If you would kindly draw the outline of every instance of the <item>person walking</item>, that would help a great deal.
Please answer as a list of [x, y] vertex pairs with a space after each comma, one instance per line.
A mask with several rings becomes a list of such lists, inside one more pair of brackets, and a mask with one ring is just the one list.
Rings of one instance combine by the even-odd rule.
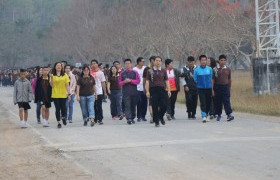
[[208, 112], [209, 114], [211, 104], [212, 88], [212, 68], [208, 66], [207, 65], [207, 56], [203, 55], [202, 54], [199, 58], [200, 62], [200, 66], [197, 67], [194, 71], [194, 81], [196, 82], [198, 90], [198, 93], [200, 101], [201, 114], [203, 121], [203, 123], [205, 123], [209, 121], [208, 116]]
[[138, 73], [140, 78], [140, 82], [137, 86], [137, 94], [138, 98], [137, 103], [137, 120], [138, 122], [143, 121], [148, 121], [146, 120], [147, 106], [147, 98], [144, 92], [143, 83], [143, 76], [144, 70], [146, 67], [145, 65], [144, 67], [145, 61], [143, 57], [138, 57], [137, 60], [137, 66], [132, 69]]
[[70, 124], [71, 122], [72, 124], [73, 116], [73, 109], [75, 98], [75, 96], [77, 85], [76, 77], [75, 76], [72, 72], [72, 68], [69, 64], [65, 65], [65, 72], [68, 76], [70, 80], [69, 86], [70, 90], [70, 101], [66, 101], [66, 117]]
[[19, 115], [21, 126], [21, 128], [27, 128], [28, 112], [29, 108], [30, 110], [31, 108], [29, 104], [32, 100], [33, 98], [32, 89], [30, 81], [26, 79], [27, 72], [25, 69], [21, 69], [20, 72], [20, 77], [15, 83], [14, 87], [13, 100], [15, 105], [18, 104], [19, 110]]
[[108, 77], [108, 81], [107, 86], [109, 97], [111, 102], [110, 107], [112, 119], [114, 120], [118, 119], [121, 120], [123, 119], [122, 106], [122, 91], [118, 81], [119, 76], [119, 72], [118, 72], [116, 67], [114, 66], [113, 65], [110, 69]]
[[[37, 67], [36, 72], [37, 70], [37, 74], [35, 78], [34, 77], [31, 83], [32, 89], [33, 94], [35, 95], [35, 91], [37, 84], [39, 78], [42, 77], [43, 72], [43, 68], [41, 67]], [[36, 111], [37, 123], [40, 124], [41, 124], [41, 117], [42, 105], [41, 103], [43, 102], [39, 101], [34, 103], [36, 103]]]
[[[155, 126], [158, 127], [160, 126], [159, 121], [163, 125], [165, 125], [164, 116], [166, 112], [167, 106], [168, 96], [169, 98], [171, 97], [171, 93], [167, 74], [165, 69], [162, 68], [162, 58], [158, 56], [155, 57], [154, 67], [148, 71], [146, 79], [146, 95], [148, 99], [152, 98], [151, 99], [153, 114], [153, 122], [155, 122]], [[167, 87], [168, 91], [166, 93], [166, 89]]]
[[[169, 83], [170, 86], [171, 96], [172, 97], [168, 98], [167, 111], [166, 115], [168, 120], [175, 120], [175, 106], [177, 99], [178, 92], [180, 91], [180, 78], [181, 74], [180, 71], [173, 67], [173, 60], [171, 59], [166, 59], [165, 61], [165, 65]], [[168, 90], [167, 88], [166, 91]]]
[[48, 127], [49, 122], [47, 121], [49, 120], [50, 112], [49, 110], [51, 107], [52, 98], [51, 97], [52, 93], [52, 89], [50, 83], [49, 71], [48, 67], [44, 67], [42, 71], [42, 76], [37, 80], [37, 84], [35, 90], [35, 103], [40, 103], [42, 107], [43, 126], [46, 127]]
[[70, 80], [67, 74], [64, 73], [64, 70], [61, 62], [58, 62], [54, 64], [53, 74], [50, 75], [50, 82], [52, 89], [52, 98], [55, 105], [56, 114], [56, 118], [58, 123], [57, 127], [60, 128], [61, 128], [61, 119], [63, 123], [65, 125], [67, 125], [66, 116], [66, 102], [67, 100], [70, 101], [70, 88], [69, 84]]
[[125, 115], [127, 120], [127, 124], [132, 125], [130, 124], [135, 124], [135, 122], [134, 120], [136, 116], [137, 95], [137, 86], [140, 82], [140, 77], [138, 73], [132, 69], [132, 63], [131, 59], [127, 59], [124, 61], [125, 65], [125, 71], [123, 71], [120, 75], [118, 79], [120, 87], [121, 85], [122, 87], [122, 95], [125, 106]]
[[[209, 112], [210, 120], [214, 119], [215, 117], [216, 119], [215, 101], [215, 97], [213, 95], [211, 98], [211, 103]], [[207, 65], [211, 67], [213, 72], [213, 75], [214, 73], [217, 69], [217, 63], [215, 59], [211, 57], [209, 59], [208, 57], [207, 64]]]
[[90, 121], [91, 125], [91, 127], [94, 126], [95, 122], [94, 123], [95, 115], [94, 104], [96, 96], [95, 80], [90, 74], [90, 69], [88, 66], [84, 66], [82, 69], [81, 77], [78, 79], [77, 88], [77, 101], [80, 102], [80, 105], [82, 113], [84, 124], [84, 126], [87, 126], [87, 122]]
[[231, 121], [234, 120], [234, 116], [232, 116], [232, 110], [230, 100], [231, 79], [231, 70], [230, 68], [226, 66], [227, 58], [225, 55], [220, 55], [219, 58], [219, 64], [213, 74], [213, 80], [214, 88], [213, 88], [215, 100], [215, 105], [217, 117], [216, 121], [220, 121], [223, 107], [223, 105], [227, 116], [227, 121]]
[[106, 79], [104, 74], [99, 68], [98, 64], [99, 64], [97, 60], [92, 60], [91, 63], [91, 68], [90, 73], [92, 77], [94, 77], [96, 85], [95, 84], [97, 97], [94, 104], [95, 116], [95, 123], [97, 123], [98, 122], [101, 126], [103, 123], [103, 112], [102, 105], [103, 97], [103, 93], [104, 91], [104, 95], [107, 96], [106, 87]]
[[188, 62], [186, 66], [184, 66], [181, 70], [181, 83], [184, 88], [185, 93], [186, 107], [187, 107], [188, 119], [196, 119], [196, 113], [198, 97], [197, 86], [196, 82], [195, 82], [193, 77], [194, 73], [195, 68], [196, 70], [195, 60], [193, 56], [189, 56], [187, 59]]
[[[148, 72], [152, 67], [153, 69], [155, 58], [155, 56], [151, 56], [149, 59], [150, 63], [149, 66], [148, 66], [144, 69], [143, 76], [143, 89], [146, 96], [146, 79]], [[151, 98], [146, 100], [148, 101], [148, 107], [151, 118], [150, 121], [151, 124], [154, 123], [153, 120], [152, 107]]]

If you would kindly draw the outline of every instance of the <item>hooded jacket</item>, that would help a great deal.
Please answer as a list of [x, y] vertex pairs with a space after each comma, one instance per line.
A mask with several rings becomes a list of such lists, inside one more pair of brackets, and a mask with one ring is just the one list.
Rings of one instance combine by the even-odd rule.
[[14, 86], [14, 90], [13, 97], [14, 104], [16, 104], [20, 102], [31, 102], [33, 98], [32, 89], [30, 81], [25, 78], [26, 79], [19, 79], [15, 82]]

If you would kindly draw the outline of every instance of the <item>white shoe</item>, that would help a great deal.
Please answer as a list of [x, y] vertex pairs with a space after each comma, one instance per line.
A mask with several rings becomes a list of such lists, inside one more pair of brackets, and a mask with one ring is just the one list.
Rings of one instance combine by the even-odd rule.
[[208, 116], [206, 119], [206, 122], [210, 122], [210, 120]]
[[203, 121], [201, 122], [206, 123], [207, 122], [207, 118], [205, 117], [203, 117]]
[[25, 120], [24, 123], [23, 128], [27, 128], [27, 122]]
[[25, 128], [25, 121], [23, 120], [21, 120], [20, 123], [21, 128]]
[[43, 127], [49, 127], [48, 122], [47, 120], [43, 120]]

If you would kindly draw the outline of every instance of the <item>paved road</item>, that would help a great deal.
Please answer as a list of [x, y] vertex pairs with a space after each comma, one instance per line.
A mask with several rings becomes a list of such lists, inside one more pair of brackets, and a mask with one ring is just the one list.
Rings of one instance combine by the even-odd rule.
[[[44, 128], [36, 123], [34, 104], [30, 113], [30, 118], [28, 131], [33, 131], [38, 134], [45, 145], [57, 148], [69, 161], [89, 175], [94, 179], [112, 179], [116, 180], [137, 179], [145, 180], [150, 179], [180, 179], [184, 180], [201, 179], [210, 179], [217, 180], [222, 179], [233, 180], [240, 179], [244, 180], [249, 179], [280, 179], [280, 118], [251, 115], [239, 113], [235, 114], [236, 120], [232, 122], [226, 122], [224, 117], [222, 122], [211, 121], [210, 123], [204, 124], [199, 120], [193, 121], [186, 120], [185, 106], [181, 105], [177, 105], [176, 113], [177, 120], [169, 122], [163, 127], [157, 128], [150, 124], [142, 122], [129, 126], [123, 121], [114, 121], [110, 119], [109, 103], [105, 103], [103, 107], [105, 117], [103, 126], [97, 125], [94, 127], [82, 127], [81, 112], [78, 103], [75, 103], [74, 117], [74, 123], [57, 130], [53, 110], [49, 128]], [[17, 114], [17, 109], [12, 102], [12, 88], [0, 88], [0, 102], [1, 108], [5, 108], [9, 112], [12, 122], [18, 123]]]

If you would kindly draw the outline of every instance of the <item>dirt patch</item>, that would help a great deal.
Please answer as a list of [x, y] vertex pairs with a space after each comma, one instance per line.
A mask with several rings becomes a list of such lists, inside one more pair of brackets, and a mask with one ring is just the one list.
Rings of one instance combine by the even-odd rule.
[[60, 153], [56, 149], [45, 146], [44, 142], [29, 128], [25, 129], [20, 129], [19, 125], [12, 123], [9, 119], [9, 114], [2, 109], [0, 109], [0, 179], [28, 179], [32, 180], [39, 179], [70, 179], [76, 180], [83, 179], [92, 179], [92, 176], [82, 169], [67, 159]]

